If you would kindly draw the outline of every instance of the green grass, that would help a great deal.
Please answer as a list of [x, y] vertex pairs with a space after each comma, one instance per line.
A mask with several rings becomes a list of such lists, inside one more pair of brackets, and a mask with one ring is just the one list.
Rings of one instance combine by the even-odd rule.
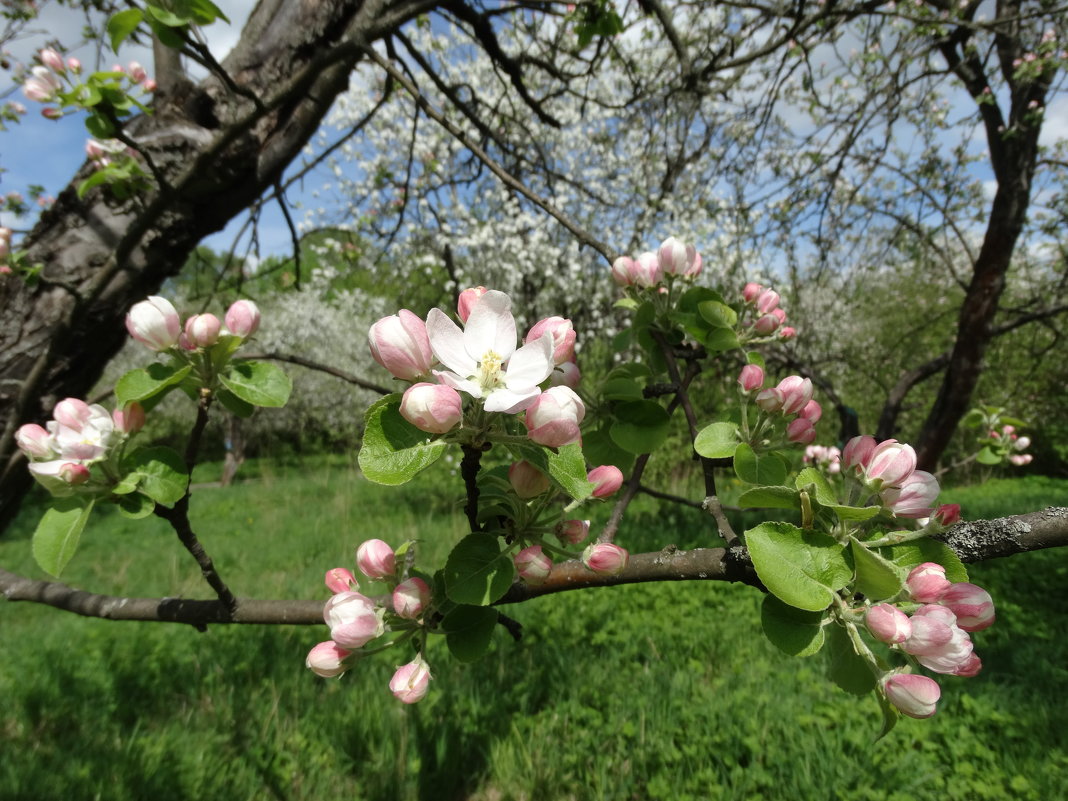
[[[879, 716], [873, 700], [849, 697], [824, 680], [822, 656], [800, 661], [777, 652], [760, 635], [757, 591], [713, 582], [646, 585], [554, 595], [509, 610], [526, 628], [519, 644], [499, 632], [488, 658], [466, 667], [450, 660], [439, 642], [428, 654], [434, 674], [430, 696], [409, 708], [391, 698], [385, 683], [406, 654], [373, 656], [340, 680], [319, 680], [302, 666], [306, 649], [328, 635], [325, 627], [213, 627], [203, 635], [186, 626], [97, 621], [30, 604], [0, 603], [0, 799], [91, 799], [418, 799], [547, 800], [640, 799], [848, 799], [852, 801], [1044, 801], [1068, 795], [1068, 570], [1063, 553], [1050, 550], [973, 567], [972, 579], [990, 589], [998, 603], [999, 623], [975, 637], [985, 668], [977, 679], [944, 679], [940, 713], [929, 721], [903, 721], [889, 737], [875, 744]], [[463, 520], [440, 489], [447, 475], [393, 490], [371, 486], [348, 469], [259, 463], [242, 474], [253, 479], [228, 490], [202, 489], [193, 497], [196, 530], [237, 593], [257, 597], [324, 597], [323, 571], [351, 561], [354, 545], [369, 537], [422, 539], [429, 556], [440, 558], [464, 531]], [[98, 592], [207, 597], [189, 557], [158, 521], [133, 521], [102, 514], [89, 528], [64, 580]], [[973, 517], [1068, 504], [1068, 484], [1028, 478], [947, 493]], [[685, 548], [708, 540], [707, 522], [692, 510], [662, 511], [646, 498], [638, 503], [620, 540], [637, 551], [673, 541]], [[28, 550], [35, 510], [29, 509], [0, 543], [0, 565], [36, 576]]]

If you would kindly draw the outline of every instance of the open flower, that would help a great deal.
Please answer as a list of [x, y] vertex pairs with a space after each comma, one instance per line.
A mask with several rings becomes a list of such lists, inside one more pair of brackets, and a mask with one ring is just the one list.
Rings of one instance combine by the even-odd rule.
[[510, 311], [511, 298], [501, 292], [492, 290], [485, 293], [474, 306], [463, 331], [439, 309], [431, 309], [427, 319], [427, 332], [434, 355], [448, 370], [435, 372], [442, 382], [483, 401], [486, 411], [516, 413], [527, 408], [541, 392], [539, 386], [553, 371], [553, 336], [548, 332], [538, 339], [517, 349], [517, 333], [515, 321]]

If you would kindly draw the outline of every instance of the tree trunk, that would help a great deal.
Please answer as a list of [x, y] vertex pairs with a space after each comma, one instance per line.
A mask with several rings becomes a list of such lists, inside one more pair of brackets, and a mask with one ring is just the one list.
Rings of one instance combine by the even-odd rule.
[[159, 64], [161, 92], [154, 102], [154, 114], [133, 120], [124, 128], [155, 163], [168, 185], [126, 202], [116, 201], [106, 188], [94, 190], [79, 200], [74, 187], [91, 172], [85, 165], [22, 243], [28, 264], [40, 266], [40, 280], [32, 286], [8, 275], [0, 280], [0, 454], [0, 526], [12, 516], [29, 482], [23, 459], [14, 447], [13, 434], [22, 423], [46, 420], [56, 402], [68, 396], [84, 397], [125, 340], [124, 317], [131, 304], [158, 290], [166, 278], [176, 275], [201, 238], [222, 228], [276, 181], [312, 136], [335, 97], [344, 90], [363, 47], [398, 29], [405, 21], [434, 7], [428, 0], [261, 0], [246, 24], [240, 42], [222, 64], [234, 86], [214, 75], [196, 85]]

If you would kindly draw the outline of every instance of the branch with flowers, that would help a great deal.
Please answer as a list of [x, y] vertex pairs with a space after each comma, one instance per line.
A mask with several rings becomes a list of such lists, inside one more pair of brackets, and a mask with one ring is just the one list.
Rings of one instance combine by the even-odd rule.
[[[576, 357], [577, 333], [569, 320], [558, 315], [535, 322], [521, 339], [509, 296], [481, 286], [461, 292], [454, 315], [435, 308], [424, 319], [406, 309], [375, 322], [368, 334], [371, 355], [402, 387], [368, 408], [358, 465], [369, 480], [388, 486], [410, 482], [451, 449], [459, 449], [468, 531], [439, 566], [421, 563], [417, 542], [363, 541], [356, 550], [355, 565], [326, 571], [327, 602], [238, 599], [198, 539], [189, 516], [189, 480], [208, 418], [217, 405], [238, 416], [285, 404], [292, 385], [281, 368], [241, 355], [261, 324], [258, 309], [250, 300], [233, 303], [222, 320], [208, 312], [183, 319], [167, 299], [155, 296], [132, 306], [125, 323], [130, 334], [158, 357], [118, 380], [114, 412], [74, 398], [60, 401], [47, 425], [25, 424], [15, 435], [34, 478], [54, 496], [33, 537], [34, 556], [45, 571], [58, 576], [72, 557], [93, 508], [112, 503], [127, 517], [159, 516], [170, 524], [216, 596], [215, 600], [114, 598], [0, 571], [0, 584], [9, 600], [33, 600], [87, 616], [190, 623], [327, 623], [331, 637], [310, 649], [306, 665], [322, 677], [340, 676], [365, 657], [382, 652], [406, 655], [389, 688], [405, 704], [424, 698], [432, 680], [427, 642], [441, 636], [453, 658], [477, 660], [490, 648], [498, 624], [519, 632], [498, 608], [555, 592], [650, 581], [727, 580], [763, 589], [762, 628], [774, 645], [795, 657], [830, 652], [829, 679], [851, 694], [874, 694], [883, 712], [885, 734], [900, 716], [932, 716], [941, 690], [929, 673], [973, 677], [982, 667], [971, 636], [994, 623], [993, 600], [969, 581], [964, 562], [1068, 542], [1068, 515], [1053, 510], [1042, 519], [993, 521], [986, 533], [959, 523], [959, 507], [938, 504], [938, 479], [916, 467], [916, 453], [905, 443], [859, 435], [839, 450], [813, 444], [822, 410], [809, 379], [794, 375], [769, 380], [761, 347], [795, 338], [776, 290], [751, 283], [735, 294], [695, 284], [703, 265], [696, 249], [670, 237], [656, 251], [615, 259], [611, 272], [623, 295], [615, 305], [631, 318], [613, 344], [621, 358], [599, 383], [584, 382]], [[708, 548], [633, 554], [615, 539], [651, 457], [666, 443], [672, 415], [681, 409], [705, 480], [702, 506], [710, 515]], [[187, 396], [198, 412], [184, 453], [132, 444], [152, 407], [175, 390]], [[702, 422], [691, 392], [710, 361], [738, 368], [736, 402]], [[735, 533], [717, 491], [717, 471], [728, 471], [745, 486], [739, 506], [782, 513], [781, 517]], [[596, 534], [581, 509], [615, 498], [607, 524]], [[791, 452], [807, 445], [801, 471], [793, 474]]]

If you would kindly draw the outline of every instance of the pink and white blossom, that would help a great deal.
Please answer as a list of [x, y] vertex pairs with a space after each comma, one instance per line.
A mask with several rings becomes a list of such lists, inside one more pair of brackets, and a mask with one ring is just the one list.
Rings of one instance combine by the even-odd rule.
[[383, 617], [384, 610], [377, 608], [373, 601], [357, 592], [349, 591], [337, 593], [330, 598], [324, 607], [324, 620], [330, 628], [332, 640], [344, 649], [357, 649], [386, 632]]
[[912, 628], [910, 619], [907, 615], [889, 603], [883, 603], [872, 607], [866, 613], [865, 622], [870, 632], [880, 641], [889, 644], [899, 644], [905, 642], [911, 634]]
[[747, 364], [741, 370], [737, 380], [743, 392], [747, 393], [762, 388], [765, 378], [764, 371], [758, 364]]
[[625, 569], [629, 559], [629, 554], [627, 550], [613, 543], [597, 543], [587, 546], [582, 555], [582, 560], [586, 567], [596, 573], [604, 575], [617, 575]]
[[167, 299], [159, 296], [149, 296], [146, 300], [135, 304], [126, 315], [126, 328], [133, 338], [155, 351], [163, 351], [175, 346], [181, 333], [181, 321], [177, 311]]
[[613, 465], [603, 465], [594, 468], [587, 473], [587, 480], [595, 485], [591, 496], [598, 498], [609, 497], [619, 490], [622, 485], [624, 476], [621, 471]]
[[187, 320], [183, 331], [187, 339], [195, 348], [207, 348], [217, 343], [221, 332], [222, 323], [215, 315], [208, 313], [190, 316]]
[[539, 395], [527, 409], [525, 413], [525, 423], [530, 440], [547, 447], [561, 447], [579, 441], [581, 433], [579, 425], [585, 416], [585, 407], [580, 397], [570, 388], [559, 386], [550, 388]]
[[488, 291], [486, 287], [482, 286], [464, 289], [459, 295], [457, 306], [457, 313], [462, 322], [467, 322], [473, 307], [482, 296]]
[[462, 399], [457, 391], [447, 385], [423, 382], [412, 385], [404, 392], [400, 406], [400, 414], [410, 423], [423, 431], [434, 434], [443, 434], [455, 428], [461, 421], [463, 416]]
[[549, 478], [535, 466], [526, 460], [513, 463], [509, 468], [508, 473], [509, 482], [519, 498], [528, 500], [547, 492], [550, 486]]
[[407, 704], [416, 703], [427, 695], [429, 681], [432, 677], [428, 666], [421, 653], [413, 661], [397, 669], [389, 684], [390, 690], [398, 699]]
[[915, 470], [897, 487], [891, 486], [882, 490], [880, 496], [884, 504], [898, 517], [915, 519], [930, 516], [940, 490], [937, 480], [932, 474], [921, 470]]
[[360, 544], [357, 549], [356, 560], [358, 569], [369, 578], [377, 580], [391, 576], [396, 572], [395, 554], [393, 548], [381, 539], [370, 539]]
[[926, 604], [931, 604], [937, 602], [944, 592], [951, 586], [951, 582], [945, 577], [945, 569], [941, 564], [926, 562], [912, 569], [906, 579], [905, 584], [913, 600]]
[[590, 520], [583, 520], [574, 519], [563, 521], [556, 526], [556, 536], [563, 542], [573, 545], [578, 544], [585, 540], [589, 536], [590, 526]]
[[661, 273], [665, 275], [688, 276], [696, 275], [700, 268], [700, 261], [695, 248], [673, 237], [670, 237], [663, 241], [657, 251], [657, 258]]
[[553, 563], [550, 557], [544, 554], [542, 546], [534, 545], [523, 549], [515, 555], [514, 562], [517, 573], [522, 580], [529, 584], [535, 585], [544, 583], [551, 571]]
[[547, 333], [552, 336], [554, 365], [560, 365], [574, 360], [576, 333], [570, 320], [556, 316], [542, 319], [531, 328], [524, 339], [524, 343], [528, 344], [538, 340]]
[[940, 689], [938, 683], [926, 676], [899, 673], [890, 676], [883, 681], [883, 690], [890, 703], [901, 712], [910, 717], [919, 719], [928, 718], [935, 714], [937, 702], [940, 698]]
[[990, 594], [979, 586], [966, 582], [959, 582], [953, 584], [943, 592], [938, 602], [954, 613], [957, 619], [957, 625], [965, 631], [972, 632], [987, 628], [995, 622], [995, 608]]
[[358, 583], [353, 573], [346, 568], [338, 567], [327, 571], [324, 578], [325, 585], [334, 593], [338, 593], [352, 591], [358, 591]]
[[517, 336], [515, 322], [510, 310], [511, 300], [505, 293], [489, 290], [474, 307], [463, 331], [439, 309], [432, 309], [427, 320], [427, 332], [433, 353], [448, 370], [435, 372], [442, 382], [483, 402], [485, 411], [515, 413], [526, 409], [541, 392], [539, 386], [553, 371], [553, 337], [547, 333], [537, 340], [516, 349]]
[[868, 481], [880, 481], [882, 486], [899, 486], [915, 471], [917, 461], [915, 452], [909, 444], [898, 443], [895, 439], [888, 439], [878, 444], [871, 453], [864, 471]]
[[345, 661], [351, 655], [351, 651], [346, 650], [338, 646], [336, 642], [329, 640], [318, 644], [310, 650], [306, 659], [306, 666], [318, 676], [326, 678], [341, 676], [347, 669]]
[[390, 372], [396, 378], [412, 381], [429, 375], [435, 362], [425, 324], [418, 316], [406, 309], [401, 309], [398, 314], [385, 317], [372, 324], [367, 335], [371, 354], [375, 361]]
[[431, 597], [431, 591], [426, 581], [417, 577], [412, 577], [398, 583], [392, 594], [392, 602], [394, 611], [398, 616], [408, 619], [415, 619], [419, 617], [429, 604]]
[[253, 335], [258, 330], [261, 320], [261, 315], [257, 306], [252, 300], [240, 299], [231, 304], [226, 313], [224, 319], [225, 325], [230, 334], [243, 338], [247, 338]]

